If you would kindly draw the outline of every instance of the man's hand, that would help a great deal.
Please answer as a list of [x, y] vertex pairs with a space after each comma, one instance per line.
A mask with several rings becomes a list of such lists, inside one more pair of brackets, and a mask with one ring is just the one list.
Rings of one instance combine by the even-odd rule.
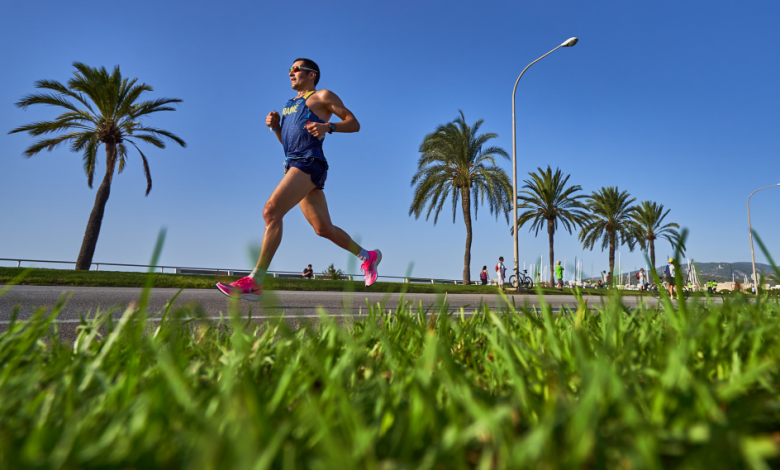
[[329, 123], [321, 123], [309, 122], [304, 126], [309, 132], [312, 136], [317, 137], [325, 136], [329, 129]]
[[280, 126], [280, 116], [278, 112], [277, 111], [273, 111], [267, 115], [266, 121], [266, 125], [272, 129], [278, 129]]

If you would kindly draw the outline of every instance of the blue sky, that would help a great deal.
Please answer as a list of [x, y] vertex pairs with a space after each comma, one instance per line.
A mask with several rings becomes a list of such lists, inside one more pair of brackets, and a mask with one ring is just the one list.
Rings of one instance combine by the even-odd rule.
[[[253, 266], [248, 250], [262, 240], [262, 206], [282, 175], [283, 150], [264, 125], [265, 115], [294, 95], [285, 72], [297, 56], [317, 60], [323, 73], [320, 87], [337, 92], [363, 125], [359, 134], [329, 136], [324, 147], [331, 167], [325, 189], [334, 222], [370, 248], [380, 247], [385, 255], [379, 274], [402, 275], [411, 261], [416, 275], [458, 279], [462, 274], [465, 231], [462, 219], [443, 214], [437, 225], [407, 216], [422, 137], [463, 111], [468, 121], [485, 120], [482, 130], [499, 134], [494, 143], [511, 152], [511, 93], [515, 78], [527, 64], [573, 35], [580, 44], [558, 51], [530, 68], [519, 85], [517, 97], [519, 179], [538, 167], [559, 166], [587, 193], [614, 184], [639, 200], [654, 200], [671, 209], [669, 219], [690, 229], [688, 256], [700, 261], [748, 261], [750, 257], [745, 201], [752, 190], [780, 182], [780, 98], [776, 83], [780, 68], [780, 46], [776, 38], [780, 4], [774, 1], [736, 2], [457, 2], [136, 2], [130, 3], [78, 2], [9, 2], [0, 18], [4, 63], [0, 73], [0, 256], [75, 261], [105, 162], [98, 165], [95, 188], [89, 190], [79, 156], [63, 148], [25, 160], [21, 155], [33, 138], [6, 132], [20, 125], [54, 117], [57, 110], [43, 107], [23, 111], [12, 106], [40, 79], [68, 80], [74, 60], [109, 68], [119, 64], [124, 74], [154, 86], [150, 97], [176, 97], [184, 100], [176, 112], [155, 116], [149, 122], [180, 135], [188, 148], [146, 149], [155, 186], [147, 198], [140, 157], [132, 153], [125, 172], [115, 177], [94, 260], [146, 264], [161, 226], [169, 230], [161, 262], [171, 265], [237, 268]], [[285, 218], [284, 239], [271, 270], [300, 270], [310, 262], [318, 272], [331, 263], [347, 269], [349, 256], [326, 240], [317, 237], [296, 208]], [[511, 265], [512, 239], [505, 219], [490, 216], [485, 205], [474, 224], [471, 277], [502, 255]], [[780, 258], [779, 187], [758, 193], [751, 202], [753, 226]], [[607, 269], [607, 252], [582, 250], [575, 237], [560, 231], [556, 237], [556, 258], [584, 260], [586, 271]], [[524, 228], [520, 232], [520, 261], [529, 263], [548, 253], [545, 233], [536, 238]], [[624, 267], [644, 266], [643, 254], [620, 248]], [[659, 259], [671, 250], [666, 242], [656, 248]], [[510, 160], [500, 164], [511, 173]]]

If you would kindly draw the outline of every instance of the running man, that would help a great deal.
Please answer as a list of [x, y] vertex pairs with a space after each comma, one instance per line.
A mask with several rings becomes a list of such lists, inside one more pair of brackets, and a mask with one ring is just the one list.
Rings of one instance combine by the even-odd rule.
[[564, 268], [561, 264], [560, 260], [558, 260], [556, 265], [555, 268], [555, 276], [557, 280], [557, 282], [556, 287], [558, 291], [561, 291], [563, 286], [563, 274]]
[[[347, 233], [332, 224], [323, 190], [327, 175], [328, 166], [322, 147], [326, 134], [359, 132], [361, 126], [354, 115], [335, 93], [325, 89], [315, 90], [321, 76], [319, 66], [312, 60], [300, 58], [295, 60], [289, 71], [291, 86], [297, 93], [296, 97], [288, 101], [281, 116], [275, 110], [267, 115], [266, 124], [283, 146], [285, 154], [284, 176], [267, 201], [263, 210], [263, 216], [266, 225], [258, 263], [250, 275], [227, 285], [217, 282], [216, 287], [227, 296], [235, 295], [243, 299], [257, 301], [263, 296], [263, 279], [282, 238], [283, 217], [297, 204], [317, 235], [326, 238], [358, 257], [362, 262], [366, 286], [373, 285], [378, 275], [377, 268], [382, 258], [380, 250], [367, 251], [353, 241]], [[334, 114], [341, 122], [328, 122]]]

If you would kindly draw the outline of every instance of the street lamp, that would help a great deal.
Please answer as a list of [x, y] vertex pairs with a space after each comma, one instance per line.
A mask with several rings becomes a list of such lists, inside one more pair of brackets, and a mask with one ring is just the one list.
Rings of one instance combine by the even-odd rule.
[[517, 176], [516, 153], [516, 129], [515, 106], [515, 96], [518, 83], [525, 72], [529, 67], [542, 59], [561, 47], [572, 47], [578, 42], [578, 38], [572, 37], [567, 40], [552, 50], [537, 59], [526, 66], [518, 77], [513, 89], [512, 98], [512, 110], [513, 132], [512, 136], [513, 154], [512, 163], [513, 161], [513, 212], [514, 236], [513, 240], [514, 246], [514, 271], [515, 279], [519, 287], [519, 255], [518, 232], [517, 221], [518, 217], [517, 210]]
[[750, 216], [750, 207], [749, 205], [752, 195], [761, 190], [766, 189], [777, 186], [780, 186], [780, 182], [779, 184], [772, 185], [755, 190], [749, 197], [747, 201], [747, 209], [749, 226], [751, 249], [752, 264], [753, 274], [754, 286], [756, 286], [756, 293], [758, 293], [758, 284], [759, 280], [757, 276], [753, 244], [753, 240], [751, 223]]

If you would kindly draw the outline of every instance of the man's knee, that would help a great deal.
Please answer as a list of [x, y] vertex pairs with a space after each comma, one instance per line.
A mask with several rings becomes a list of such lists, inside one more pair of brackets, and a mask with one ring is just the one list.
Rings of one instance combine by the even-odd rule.
[[281, 220], [283, 216], [272, 201], [268, 201], [264, 206], [263, 215], [266, 225], [272, 224]]
[[313, 226], [315, 233], [319, 236], [327, 239], [331, 239], [335, 236], [335, 232], [334, 228], [332, 224], [317, 224]]

